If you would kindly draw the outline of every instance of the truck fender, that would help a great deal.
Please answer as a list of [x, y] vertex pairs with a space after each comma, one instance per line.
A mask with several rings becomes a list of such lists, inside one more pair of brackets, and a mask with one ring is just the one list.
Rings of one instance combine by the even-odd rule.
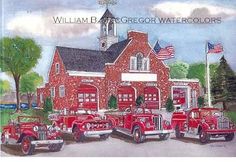
[[135, 126], [139, 126], [141, 128], [141, 132], [144, 133], [145, 127], [144, 123], [140, 122], [135, 122], [132, 124], [132, 128], [131, 133], [133, 133]]
[[110, 123], [111, 121], [112, 127], [115, 127], [117, 125], [115, 119], [111, 117], [107, 118], [107, 119]]
[[208, 124], [206, 124], [202, 123], [204, 124], [199, 124], [198, 127], [198, 132], [197, 133], [199, 134], [201, 130], [207, 130], [208, 128]]
[[176, 122], [173, 128], [173, 126], [171, 127], [175, 130], [178, 125], [179, 130], [181, 130], [182, 131], [184, 126], [184, 122], [180, 121], [178, 122]]
[[34, 138], [35, 140], [37, 138], [36, 134], [31, 131], [27, 130], [25, 131], [21, 134], [19, 139], [18, 139], [17, 143], [21, 143], [22, 140], [24, 136], [30, 136]]
[[81, 128], [81, 126], [82, 124], [76, 121], [75, 120], [72, 124], [72, 134], [75, 127]]
[[[198, 127], [201, 127], [201, 129], [206, 130], [208, 130], [209, 126], [207, 123], [203, 123], [198, 125], [200, 126]], [[199, 130], [198, 134], [200, 132]]]

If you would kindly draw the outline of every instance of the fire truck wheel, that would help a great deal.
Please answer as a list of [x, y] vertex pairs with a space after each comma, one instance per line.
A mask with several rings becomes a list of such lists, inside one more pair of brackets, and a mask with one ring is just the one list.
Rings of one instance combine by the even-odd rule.
[[138, 143], [142, 143], [145, 139], [145, 135], [143, 135], [139, 126], [135, 126], [133, 132], [133, 137], [135, 142]]
[[229, 133], [231, 134], [227, 134], [225, 137], [225, 140], [228, 141], [232, 141], [234, 138], [234, 133]]
[[74, 127], [73, 132], [73, 136], [75, 141], [78, 142], [83, 142], [85, 138], [85, 137], [83, 133], [83, 132], [80, 131], [78, 127]]
[[203, 143], [207, 143], [210, 139], [210, 135], [205, 132], [206, 131], [201, 130], [199, 136], [200, 142]]
[[7, 142], [6, 136], [4, 131], [1, 135], [1, 142], [4, 146], [5, 144], [6, 146]]
[[175, 129], [175, 134], [176, 138], [180, 138], [184, 137], [184, 133], [181, 133], [178, 125], [177, 125]]
[[[56, 144], [50, 144], [48, 147], [51, 152], [56, 152], [60, 151], [63, 145], [63, 143], [60, 143]], [[60, 140], [62, 138], [58, 137], [57, 136], [57, 140]]]
[[161, 140], [167, 140], [169, 138], [170, 134], [171, 133], [166, 133], [168, 134], [160, 134], [159, 137]]
[[21, 142], [21, 149], [23, 154], [26, 155], [32, 155], [35, 149], [35, 145], [31, 144], [31, 141], [35, 140], [32, 138], [34, 137], [28, 136], [24, 136]]
[[101, 140], [107, 140], [105, 139], [109, 138], [109, 134], [104, 134], [100, 135], [100, 137]]

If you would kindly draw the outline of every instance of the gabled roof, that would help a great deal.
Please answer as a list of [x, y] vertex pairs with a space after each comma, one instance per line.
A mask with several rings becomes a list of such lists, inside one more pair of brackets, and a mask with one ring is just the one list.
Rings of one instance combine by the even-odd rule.
[[73, 48], [57, 46], [56, 49], [57, 49], [62, 60], [65, 66], [66, 70], [75, 71], [96, 72], [103, 72], [105, 67], [105, 63], [112, 63], [116, 60], [123, 50], [126, 47], [130, 40], [126, 38], [126, 40], [121, 41], [110, 46], [106, 51], [102, 51], [85, 49]]
[[106, 9], [106, 10], [102, 17], [101, 18], [101, 19], [108, 18], [115, 18], [111, 12], [110, 13], [109, 9]]

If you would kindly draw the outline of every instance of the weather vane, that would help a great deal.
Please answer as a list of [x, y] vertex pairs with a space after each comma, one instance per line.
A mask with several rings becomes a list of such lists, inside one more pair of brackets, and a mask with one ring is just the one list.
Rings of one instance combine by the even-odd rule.
[[117, 4], [117, 0], [98, 0], [98, 3], [103, 6], [107, 6], [106, 7], [107, 10], [109, 5], [113, 5]]

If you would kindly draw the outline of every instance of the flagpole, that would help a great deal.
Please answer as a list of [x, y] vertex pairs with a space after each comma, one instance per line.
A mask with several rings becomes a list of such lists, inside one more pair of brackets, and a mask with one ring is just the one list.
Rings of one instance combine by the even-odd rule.
[[207, 48], [208, 50], [207, 46], [208, 42], [207, 40], [205, 47], [206, 61], [206, 81], [207, 95], [208, 106], [211, 107], [212, 107], [211, 100], [211, 96], [210, 81], [210, 73], [209, 62]]

